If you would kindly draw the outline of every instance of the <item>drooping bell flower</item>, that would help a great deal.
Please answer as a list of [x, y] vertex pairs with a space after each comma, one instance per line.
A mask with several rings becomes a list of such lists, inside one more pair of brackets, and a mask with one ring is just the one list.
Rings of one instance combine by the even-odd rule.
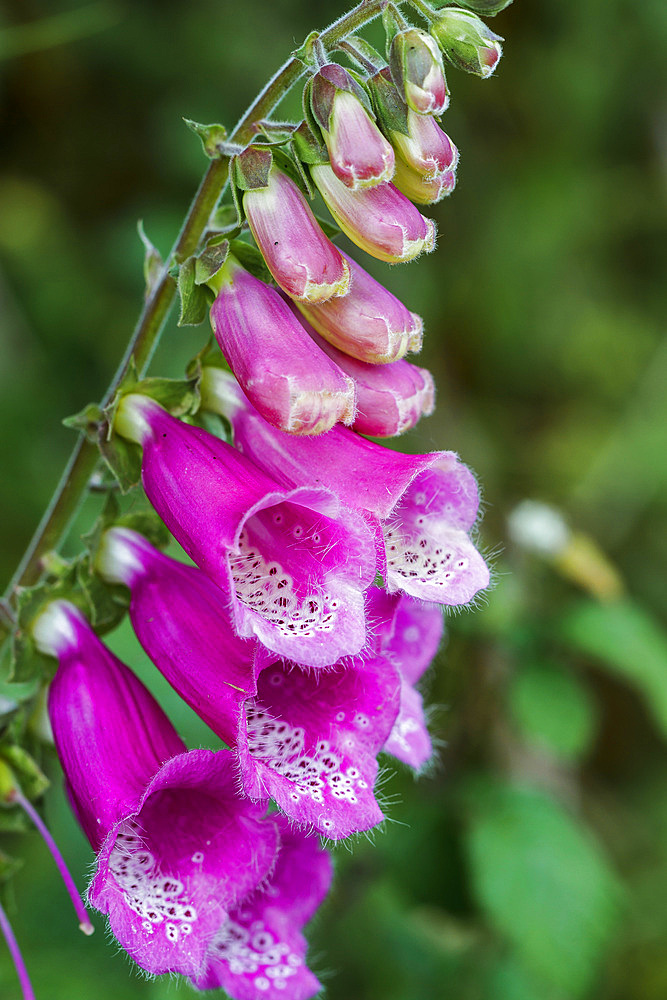
[[349, 659], [329, 670], [304, 670], [257, 651], [256, 644], [235, 637], [228, 610], [229, 596], [221, 592], [204, 573], [156, 551], [144, 537], [122, 527], [105, 532], [97, 558], [97, 567], [108, 580], [125, 583], [131, 590], [130, 619], [143, 648], [176, 691], [237, 755], [243, 792], [254, 800], [273, 799], [288, 817], [335, 840], [374, 826], [384, 818], [372, 791], [377, 773], [377, 755], [390, 734], [399, 710], [400, 682], [397, 670], [385, 655]]
[[351, 275], [351, 289], [346, 297], [319, 304], [296, 303], [301, 313], [325, 340], [344, 353], [370, 364], [382, 365], [401, 359], [408, 351], [417, 352], [422, 348], [423, 322], [420, 316], [407, 309], [400, 300], [385, 288], [350, 257], [346, 255]]
[[403, 94], [408, 107], [420, 115], [441, 115], [449, 106], [449, 97], [441, 53], [435, 39], [425, 32], [413, 27], [396, 33], [391, 42], [389, 53], [389, 66], [393, 80], [399, 91]]
[[389, 619], [390, 625], [381, 631], [381, 652], [398, 670], [401, 677], [400, 711], [383, 750], [419, 772], [432, 756], [433, 749], [424, 714], [422, 697], [416, 686], [435, 656], [442, 639], [444, 624], [441, 610], [438, 605], [424, 603], [404, 594], [377, 596], [372, 592], [377, 605], [378, 598], [390, 605], [391, 615], [385, 610], [385, 620]]
[[161, 708], [133, 673], [104, 647], [78, 610], [66, 601], [49, 603], [31, 629], [41, 651], [56, 657], [60, 663], [49, 693], [49, 717], [71, 804], [98, 858], [89, 893], [90, 904], [108, 915], [112, 933], [131, 957], [151, 974], [170, 972], [196, 977], [206, 974], [211, 946], [232, 911], [261, 886], [274, 867], [280, 843], [278, 827], [262, 808], [238, 796], [232, 755], [228, 751], [186, 750]]
[[270, 150], [251, 147], [234, 159], [234, 171], [237, 182], [243, 191], [243, 207], [252, 233], [271, 273], [279, 286], [291, 297], [299, 300], [320, 301], [346, 294], [350, 282], [347, 265], [338, 250], [324, 234], [304, 196], [292, 179], [274, 165]]
[[235, 1000], [256, 1000], [259, 996], [271, 1000], [308, 1000], [321, 990], [320, 983], [305, 964], [306, 941], [300, 930], [311, 918], [327, 893], [332, 879], [332, 866], [328, 853], [319, 846], [316, 836], [305, 836], [295, 829], [280, 815], [274, 819], [281, 836], [281, 848], [275, 868], [264, 890], [255, 894], [233, 911], [211, 943], [206, 971], [193, 979], [194, 985], [201, 990], [221, 988]]
[[489, 584], [489, 571], [469, 535], [478, 514], [479, 498], [476, 482], [470, 470], [451, 452], [410, 455], [394, 452], [339, 425], [317, 439], [293, 438], [288, 446], [287, 436], [271, 427], [250, 405], [231, 381], [226, 399], [218, 394], [219, 405], [231, 422], [237, 446], [278, 481], [286, 485], [322, 483], [332, 490], [345, 505], [365, 512], [376, 526], [381, 540], [381, 569], [389, 592], [401, 590], [419, 599], [452, 606], [465, 604]]
[[356, 432], [381, 437], [396, 436], [415, 426], [422, 416], [431, 414], [434, 408], [435, 390], [433, 379], [429, 371], [401, 359], [388, 364], [369, 364], [344, 353], [325, 341], [311, 328], [311, 335], [315, 341], [344, 372], [354, 380], [357, 408], [352, 427]]
[[331, 63], [321, 67], [313, 76], [308, 86], [306, 95], [315, 120], [319, 126], [328, 151], [332, 169], [337, 178], [351, 191], [374, 186], [392, 179], [394, 168], [394, 151], [373, 120], [371, 105], [365, 92], [348, 71], [338, 64]]
[[354, 384], [308, 337], [278, 292], [245, 270], [233, 256], [229, 255], [222, 268], [214, 277], [217, 294], [210, 313], [211, 322], [220, 347], [246, 395], [268, 421], [286, 432], [294, 434], [320, 434], [338, 422], [351, 423], [355, 412]]
[[311, 167], [311, 175], [329, 210], [344, 233], [358, 246], [372, 256], [389, 263], [405, 262], [414, 259], [423, 252], [431, 252], [435, 247], [436, 228], [433, 221], [422, 216], [416, 207], [391, 183], [384, 183], [368, 189], [353, 191], [348, 188], [337, 178], [329, 164], [316, 164]]
[[430, 31], [438, 43], [447, 59], [456, 67], [485, 79], [493, 73], [502, 55], [502, 37], [494, 33], [481, 19], [471, 12], [452, 7], [438, 10], [435, 18], [430, 27]]
[[[370, 531], [362, 515], [346, 509], [333, 493], [320, 485], [284, 489], [246, 456], [211, 434], [173, 418], [154, 400], [134, 393], [122, 397], [113, 422], [116, 432], [142, 446], [142, 483], [152, 505], [194, 562], [231, 595], [231, 610], [236, 632], [243, 637], [255, 636], [273, 652], [311, 667], [334, 664], [340, 657], [357, 653], [365, 645], [364, 592], [375, 576], [375, 551]], [[287, 441], [300, 439], [286, 434]]]

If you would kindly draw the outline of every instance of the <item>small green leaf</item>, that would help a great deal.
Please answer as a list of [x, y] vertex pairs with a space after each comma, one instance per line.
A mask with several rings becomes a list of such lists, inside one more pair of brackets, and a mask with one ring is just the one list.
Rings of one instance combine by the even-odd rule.
[[210, 241], [195, 260], [194, 281], [195, 285], [204, 285], [220, 271], [228, 257], [230, 244], [228, 240], [218, 237]]
[[242, 265], [247, 270], [256, 277], [266, 282], [270, 282], [273, 280], [260, 251], [254, 246], [242, 240], [233, 240], [230, 245], [230, 250]]
[[667, 735], [667, 636], [654, 619], [636, 603], [627, 600], [605, 603], [582, 600], [560, 615], [556, 623], [557, 634], [570, 647], [593, 658], [622, 677], [642, 694], [663, 735]]
[[198, 325], [206, 319], [212, 298], [210, 293], [206, 286], [197, 284], [195, 280], [196, 263], [195, 258], [190, 257], [180, 265], [178, 272], [177, 286], [180, 300], [180, 312], [178, 322], [178, 326]]
[[508, 696], [511, 713], [518, 728], [525, 739], [557, 757], [568, 761], [580, 758], [589, 747], [595, 733], [596, 719], [595, 706], [584, 684], [573, 674], [553, 664], [541, 663], [522, 666], [509, 685]]
[[540, 791], [487, 781], [473, 783], [469, 797], [470, 815], [466, 837], [475, 894], [492, 924], [510, 942], [524, 967], [573, 1000], [588, 991], [607, 950], [619, 912], [620, 888], [591, 833], [556, 802]]
[[82, 432], [90, 442], [95, 443], [98, 441], [101, 429], [104, 423], [104, 412], [98, 404], [89, 403], [79, 412], [62, 420], [63, 425], [69, 428]]
[[188, 127], [200, 137], [205, 154], [211, 159], [219, 159], [222, 154], [221, 146], [225, 141], [227, 137], [227, 130], [220, 124], [215, 123], [206, 125], [184, 118], [183, 120]]

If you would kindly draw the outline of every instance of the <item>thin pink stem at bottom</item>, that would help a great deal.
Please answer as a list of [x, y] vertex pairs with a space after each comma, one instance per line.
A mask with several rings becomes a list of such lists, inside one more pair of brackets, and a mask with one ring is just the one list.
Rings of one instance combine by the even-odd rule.
[[14, 963], [23, 994], [24, 1000], [35, 1000], [35, 996], [32, 987], [22, 955], [8, 918], [1, 904], [0, 905], [0, 929], [7, 943], [8, 948]]

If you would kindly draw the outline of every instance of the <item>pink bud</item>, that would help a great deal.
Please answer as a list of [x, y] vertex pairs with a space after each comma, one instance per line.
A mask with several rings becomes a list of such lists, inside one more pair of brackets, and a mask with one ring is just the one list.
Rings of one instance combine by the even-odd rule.
[[415, 426], [422, 416], [433, 413], [435, 391], [433, 379], [429, 371], [402, 360], [382, 365], [365, 363], [342, 352], [325, 341], [313, 330], [311, 335], [315, 341], [342, 370], [354, 380], [357, 396], [357, 412], [352, 426], [355, 431], [372, 436], [383, 437], [396, 436]]
[[346, 294], [349, 283], [348, 269], [340, 253], [322, 231], [305, 198], [295, 183], [282, 172], [273, 167], [268, 174], [268, 187], [247, 190], [243, 196], [243, 206], [253, 235], [271, 273], [280, 287], [293, 298], [319, 301]]
[[458, 150], [447, 135], [432, 117], [420, 115], [408, 108], [407, 116], [408, 134], [393, 130], [390, 134], [390, 138], [399, 159], [426, 178], [430, 180], [445, 171], [455, 169], [458, 161]]
[[351, 272], [351, 289], [347, 296], [324, 303], [297, 303], [301, 312], [323, 338], [341, 351], [364, 362], [382, 364], [395, 361], [410, 351], [417, 351], [421, 348], [423, 329], [421, 317], [409, 311], [398, 298], [386, 289], [351, 258], [346, 256]]
[[434, 38], [425, 32], [414, 28], [410, 28], [397, 34], [391, 43], [389, 62], [392, 76], [399, 90], [402, 90], [409, 108], [422, 115], [441, 115], [449, 105], [449, 97], [440, 50]]
[[391, 263], [403, 262], [414, 259], [422, 252], [431, 252], [435, 246], [436, 227], [433, 221], [422, 216], [410, 201], [389, 182], [369, 189], [351, 191], [335, 176], [330, 165], [316, 165], [311, 168], [312, 177], [331, 213], [342, 230], [356, 245], [378, 259]]
[[339, 421], [352, 423], [355, 408], [354, 383], [309, 338], [278, 292], [246, 271], [233, 256], [229, 256], [217, 280], [219, 291], [211, 309], [211, 322], [218, 342], [245, 394], [266, 420], [274, 426], [292, 434], [322, 434]]

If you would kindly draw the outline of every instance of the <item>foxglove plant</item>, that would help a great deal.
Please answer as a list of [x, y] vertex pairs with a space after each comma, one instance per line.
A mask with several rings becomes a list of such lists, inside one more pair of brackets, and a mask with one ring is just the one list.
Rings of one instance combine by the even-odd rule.
[[[68, 422], [84, 432], [61, 486], [12, 584], [2, 614], [11, 620], [16, 664], [34, 663], [35, 649], [59, 661], [48, 695], [51, 726], [72, 806], [98, 858], [89, 896], [129, 955], [148, 973], [181, 973], [200, 991], [222, 987], [234, 1000], [309, 1000], [320, 986], [306, 965], [303, 929], [329, 889], [332, 863], [311, 831], [335, 841], [372, 828], [384, 818], [374, 789], [381, 752], [420, 772], [433, 756], [419, 684], [443, 637], [442, 607], [467, 604], [489, 584], [489, 571], [473, 540], [480, 497], [473, 474], [450, 450], [415, 455], [393, 452], [361, 436], [401, 434], [434, 408], [431, 373], [403, 359], [422, 346], [423, 320], [333, 243], [337, 229], [317, 219], [308, 202], [318, 190], [340, 230], [369, 255], [389, 263], [407, 262], [435, 248], [436, 225], [414, 206], [436, 202], [454, 188], [458, 151], [435, 121], [450, 101], [441, 58], [486, 78], [500, 59], [500, 39], [472, 12], [411, 1], [429, 23], [430, 34], [413, 26], [387, 0], [365, 0], [324, 32], [311, 34], [270, 82], [229, 136], [222, 126], [190, 123], [211, 162], [167, 263], [147, 242], [145, 306], [123, 363], [101, 406], [92, 405]], [[167, 681], [230, 749], [188, 751], [153, 697], [96, 636], [119, 621], [129, 601], [129, 616], [138, 640]], [[112, 490], [96, 528], [86, 536], [93, 558], [63, 559], [54, 552], [102, 455], [123, 493], [139, 483], [157, 515], [121, 511]], [[182, 382], [144, 375], [177, 287], [183, 325], [210, 321], [232, 375], [203, 347]], [[150, 533], [159, 519], [197, 565], [187, 565], [159, 552], [134, 525]], [[268, 116], [304, 73], [303, 122], [273, 122]], [[382, 12], [388, 61], [355, 33]], [[3, 910], [0, 919], [28, 998], [32, 990]], [[509, 0], [468, 0], [471, 11], [495, 13]], [[227, 442], [212, 412], [228, 420], [235, 444]], [[353, 71], [331, 60], [341, 50], [355, 62]], [[228, 181], [232, 198], [218, 205]], [[26, 798], [23, 807], [42, 823]]]

